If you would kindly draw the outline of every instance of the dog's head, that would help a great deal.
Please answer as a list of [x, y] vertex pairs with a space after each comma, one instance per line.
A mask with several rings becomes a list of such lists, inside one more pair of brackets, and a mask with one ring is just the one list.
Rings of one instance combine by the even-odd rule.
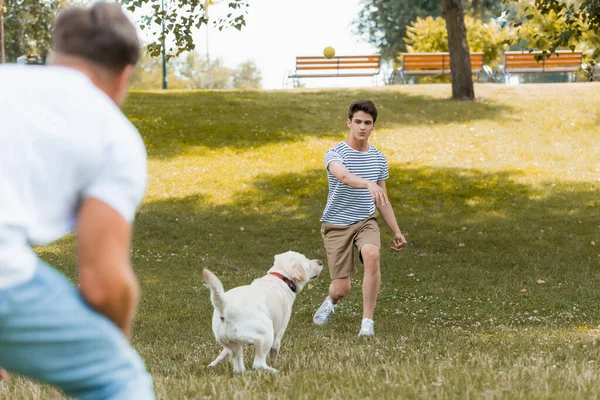
[[305, 284], [317, 278], [323, 269], [323, 264], [321, 260], [310, 260], [302, 254], [293, 251], [289, 251], [284, 253], [276, 255], [274, 258], [274, 266], [267, 272], [277, 272], [292, 280], [295, 284], [297, 289], [297, 293], [301, 291]]

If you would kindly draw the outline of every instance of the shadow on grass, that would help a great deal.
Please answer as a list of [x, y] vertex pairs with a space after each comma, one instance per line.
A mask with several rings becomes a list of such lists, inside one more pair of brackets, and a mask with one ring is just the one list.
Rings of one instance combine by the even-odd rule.
[[494, 119], [499, 114], [507, 110], [507, 106], [455, 101], [381, 90], [332, 90], [305, 92], [276, 92], [244, 91], [159, 93], [149, 92], [132, 92], [123, 110], [140, 131], [146, 144], [150, 157], [159, 158], [171, 157], [183, 153], [188, 146], [206, 146], [212, 148], [232, 147], [240, 149], [260, 146], [265, 144], [294, 141], [303, 136], [327, 137], [336, 136], [346, 132], [347, 107], [352, 101], [362, 98], [372, 99], [378, 106], [380, 114], [379, 127], [458, 122], [482, 119]]
[[[399, 254], [387, 249], [391, 234], [382, 221], [382, 288], [378, 308], [382, 315], [411, 315], [417, 306], [426, 319], [443, 310], [447, 318], [482, 318], [493, 313], [496, 323], [511, 323], [513, 316], [527, 310], [542, 309], [558, 313], [576, 304], [581, 313], [567, 322], [575, 324], [597, 320], [597, 289], [600, 285], [600, 247], [591, 243], [600, 240], [597, 192], [592, 183], [570, 184], [548, 183], [533, 187], [517, 183], [513, 172], [487, 173], [470, 170], [434, 168], [403, 169], [396, 167], [390, 171], [389, 194], [401, 227], [411, 245]], [[198, 331], [198, 318], [208, 325], [211, 311], [207, 290], [203, 286], [201, 271], [204, 266], [214, 270], [228, 288], [248, 283], [265, 273], [272, 264], [274, 255], [291, 249], [325, 261], [318, 221], [328, 194], [324, 171], [315, 170], [304, 174], [287, 174], [259, 177], [248, 191], [242, 193], [229, 205], [215, 206], [199, 196], [148, 203], [139, 212], [135, 227], [132, 259], [144, 292], [136, 332], [141, 343], [182, 341], [182, 357], [187, 350], [183, 344], [192, 337], [194, 343], [212, 342], [209, 329]], [[324, 271], [311, 293], [299, 296], [300, 312], [306, 320], [327, 290], [328, 274]], [[71, 239], [57, 250], [40, 250], [42, 257], [51, 259], [69, 273], [73, 263]], [[360, 290], [354, 290], [339, 314], [350, 316], [360, 312]], [[523, 318], [522, 324], [533, 323]]]

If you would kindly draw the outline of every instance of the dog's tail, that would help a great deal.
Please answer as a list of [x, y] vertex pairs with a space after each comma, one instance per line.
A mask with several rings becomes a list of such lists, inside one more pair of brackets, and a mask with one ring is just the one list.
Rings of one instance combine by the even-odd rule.
[[224, 288], [221, 282], [212, 272], [205, 268], [203, 271], [203, 277], [205, 281], [209, 287], [211, 291], [211, 301], [215, 309], [220, 315], [222, 319], [225, 317], [225, 293]]

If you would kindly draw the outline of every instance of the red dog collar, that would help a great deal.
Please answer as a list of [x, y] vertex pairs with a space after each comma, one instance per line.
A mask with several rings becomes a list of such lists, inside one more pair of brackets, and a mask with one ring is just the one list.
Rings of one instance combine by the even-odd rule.
[[296, 293], [297, 288], [294, 282], [288, 278], [279, 273], [275, 272], [269, 272], [269, 274], [273, 275], [279, 278], [285, 282], [293, 293]]

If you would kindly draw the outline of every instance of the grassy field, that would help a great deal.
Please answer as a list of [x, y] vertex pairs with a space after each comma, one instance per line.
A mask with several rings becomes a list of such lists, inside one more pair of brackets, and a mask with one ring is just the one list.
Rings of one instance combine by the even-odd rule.
[[[132, 341], [153, 374], [159, 399], [269, 399], [428, 398], [535, 399], [598, 398], [600, 391], [600, 308], [600, 88], [599, 84], [561, 84], [553, 85], [478, 85], [476, 103], [451, 102], [449, 85], [425, 85], [354, 90], [131, 93], [124, 110], [141, 132], [149, 151], [150, 177], [148, 193], [137, 219], [132, 257], [143, 293]], [[361, 316], [361, 272], [353, 280], [354, 288], [329, 325], [319, 329], [312, 324], [312, 315], [327, 293], [328, 275], [325, 271], [311, 289], [298, 294], [289, 329], [283, 339], [277, 376], [252, 372], [235, 377], [229, 362], [211, 370], [205, 366], [220, 352], [210, 329], [212, 307], [201, 277], [202, 267], [210, 267], [228, 288], [248, 283], [271, 267], [274, 255], [291, 249], [325, 260], [318, 223], [328, 193], [323, 165], [323, 152], [347, 135], [345, 110], [350, 101], [367, 97], [379, 104], [380, 116], [372, 142], [387, 155], [390, 167], [389, 196], [410, 246], [398, 254], [387, 249], [392, 235], [382, 223], [382, 285], [375, 320], [376, 337], [370, 340], [357, 337]], [[15, 377], [0, 386], [0, 399], [61, 398], [55, 390]], [[74, 280], [73, 240], [69, 238], [37, 251]], [[246, 350], [246, 366], [251, 366], [251, 350]]]

